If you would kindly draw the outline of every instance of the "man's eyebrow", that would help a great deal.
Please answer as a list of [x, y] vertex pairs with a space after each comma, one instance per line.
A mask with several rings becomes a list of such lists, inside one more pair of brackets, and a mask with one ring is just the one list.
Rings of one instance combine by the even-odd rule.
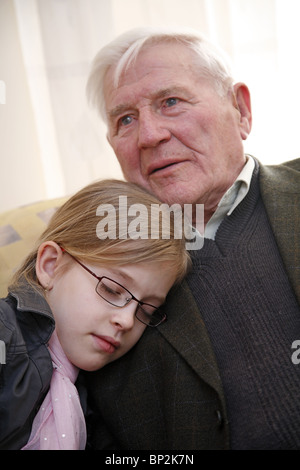
[[156, 99], [159, 98], [164, 98], [167, 96], [173, 96], [177, 94], [182, 94], [186, 95], [187, 94], [187, 90], [183, 87], [179, 86], [175, 86], [171, 87], [165, 88], [159, 90], [154, 94]]
[[129, 104], [121, 104], [108, 111], [107, 116], [108, 114], [108, 118], [112, 120], [113, 119], [127, 112], [128, 112], [129, 109], [132, 109], [132, 106]]

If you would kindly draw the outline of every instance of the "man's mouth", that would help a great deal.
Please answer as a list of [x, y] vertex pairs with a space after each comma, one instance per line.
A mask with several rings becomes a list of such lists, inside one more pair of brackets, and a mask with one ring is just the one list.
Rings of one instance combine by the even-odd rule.
[[161, 167], [159, 167], [153, 170], [151, 174], [153, 174], [165, 169], [170, 167], [174, 165], [174, 163], [172, 163]]
[[181, 161], [173, 161], [168, 163], [157, 165], [151, 165], [148, 170], [148, 175], [150, 176], [164, 170], [171, 169], [181, 163], [183, 162]]

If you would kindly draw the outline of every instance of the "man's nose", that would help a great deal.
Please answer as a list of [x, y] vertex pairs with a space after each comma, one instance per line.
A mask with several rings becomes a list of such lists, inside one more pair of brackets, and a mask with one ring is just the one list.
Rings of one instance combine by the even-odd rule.
[[171, 137], [171, 133], [168, 128], [165, 118], [161, 116], [153, 110], [146, 109], [140, 112], [139, 121], [139, 126], [138, 145], [140, 149], [144, 148], [155, 147], [163, 142], [167, 142]]

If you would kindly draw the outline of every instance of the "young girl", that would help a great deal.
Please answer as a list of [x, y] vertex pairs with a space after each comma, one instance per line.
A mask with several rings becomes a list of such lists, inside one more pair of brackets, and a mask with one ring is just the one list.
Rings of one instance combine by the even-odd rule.
[[[0, 338], [6, 345], [6, 364], [0, 365], [0, 449], [84, 449], [86, 441], [85, 422], [77, 391], [74, 384], [80, 368], [89, 371], [93, 371], [122, 356], [138, 341], [147, 325], [154, 328], [166, 320], [162, 305], [171, 286], [185, 275], [189, 262], [184, 239], [177, 239], [174, 233], [174, 216], [152, 196], [135, 185], [115, 180], [107, 180], [87, 186], [66, 202], [55, 214], [33, 250], [14, 277], [8, 296], [0, 301]], [[158, 206], [172, 220], [165, 229], [163, 224], [151, 225], [150, 214], [158, 210]], [[127, 208], [142, 207], [137, 218], [133, 219], [120, 205], [120, 196], [126, 196]], [[144, 227], [143, 236], [138, 237], [137, 225]], [[116, 236], [109, 236], [109, 227], [115, 229]]]

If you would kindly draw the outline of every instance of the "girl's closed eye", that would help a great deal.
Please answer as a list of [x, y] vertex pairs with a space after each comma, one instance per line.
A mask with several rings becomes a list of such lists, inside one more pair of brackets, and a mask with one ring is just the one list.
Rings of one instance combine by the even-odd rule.
[[119, 288], [117, 284], [114, 284], [105, 279], [100, 282], [98, 288], [99, 291], [108, 295], [111, 297], [116, 297], [114, 298], [121, 297], [124, 293], [120, 287]]

